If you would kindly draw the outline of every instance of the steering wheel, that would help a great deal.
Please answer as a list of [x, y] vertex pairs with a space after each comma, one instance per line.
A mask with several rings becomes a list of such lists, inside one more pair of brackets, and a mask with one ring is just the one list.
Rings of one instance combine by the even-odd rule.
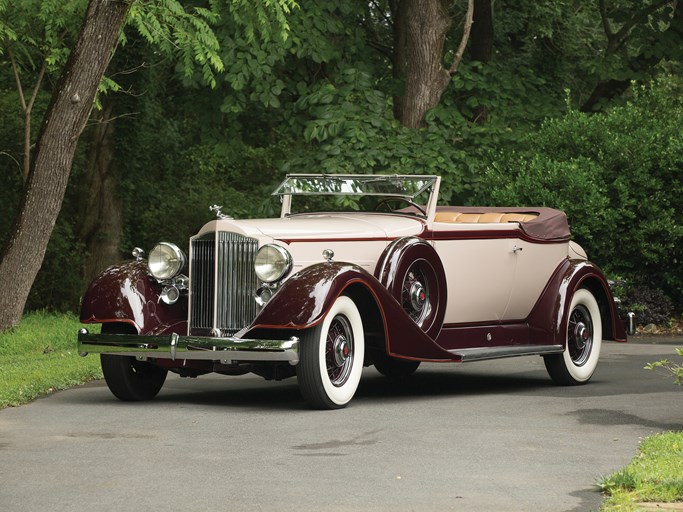
[[375, 207], [375, 211], [380, 211], [381, 207], [386, 207], [388, 211], [395, 211], [388, 206], [390, 202], [400, 202], [405, 203], [415, 208], [425, 216], [427, 216], [426, 211], [420, 206], [411, 200], [403, 197], [389, 197], [383, 199], [379, 201]]

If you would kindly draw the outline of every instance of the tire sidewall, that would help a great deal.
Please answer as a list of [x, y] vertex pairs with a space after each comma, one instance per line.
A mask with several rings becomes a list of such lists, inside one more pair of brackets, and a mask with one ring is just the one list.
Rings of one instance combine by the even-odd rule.
[[[569, 310], [568, 320], [577, 305], [581, 305], [587, 309], [591, 317], [593, 328], [593, 338], [591, 352], [588, 359], [583, 365], [579, 366], [572, 360], [568, 345], [565, 348], [563, 355], [565, 366], [572, 379], [579, 383], [585, 382], [589, 380], [595, 371], [600, 355], [602, 340], [602, 325], [599, 307], [597, 302], [591, 292], [586, 289], [579, 289], [573, 295]], [[569, 334], [567, 329], [566, 338], [566, 343], [568, 343]]]
[[[359, 384], [363, 367], [365, 348], [362, 319], [358, 309], [352, 299], [346, 296], [339, 296], [329, 310], [322, 323], [318, 341], [318, 365], [321, 383], [325, 393], [331, 402], [338, 406], [345, 406], [353, 397]], [[325, 351], [328, 331], [333, 320], [337, 315], [342, 315], [348, 320], [353, 336], [353, 359], [351, 371], [345, 383], [340, 386], [335, 386], [331, 381], [327, 372], [325, 357]]]

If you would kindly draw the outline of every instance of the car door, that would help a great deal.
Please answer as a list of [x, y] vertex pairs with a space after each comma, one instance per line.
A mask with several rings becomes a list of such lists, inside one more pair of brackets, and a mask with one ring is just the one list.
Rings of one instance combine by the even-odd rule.
[[508, 303], [504, 311], [502, 318], [506, 320], [521, 320], [526, 319], [542, 293], [546, 285], [561, 262], [567, 258], [568, 242], [548, 243], [533, 242], [517, 238], [512, 242], [516, 249], [514, 253], [514, 274]]
[[468, 226], [461, 226], [456, 232], [449, 233], [449, 240], [438, 237], [434, 241], [435, 249], [440, 256], [446, 273], [448, 294], [444, 324], [466, 324], [480, 322], [497, 322], [503, 320], [509, 304], [514, 280], [517, 255], [514, 251], [516, 240], [502, 236], [500, 232], [483, 233]]

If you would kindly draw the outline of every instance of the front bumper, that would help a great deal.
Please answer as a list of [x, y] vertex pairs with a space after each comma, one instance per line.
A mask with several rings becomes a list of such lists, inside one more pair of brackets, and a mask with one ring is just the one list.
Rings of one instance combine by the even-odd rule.
[[122, 334], [90, 334], [87, 329], [81, 328], [78, 335], [78, 348], [80, 355], [84, 356], [90, 353], [111, 354], [136, 357], [178, 360], [204, 360], [219, 361], [223, 363], [263, 361], [268, 362], [286, 362], [295, 366], [299, 361], [299, 340], [296, 336], [286, 340], [267, 340], [189, 336], [174, 334], [158, 336]]

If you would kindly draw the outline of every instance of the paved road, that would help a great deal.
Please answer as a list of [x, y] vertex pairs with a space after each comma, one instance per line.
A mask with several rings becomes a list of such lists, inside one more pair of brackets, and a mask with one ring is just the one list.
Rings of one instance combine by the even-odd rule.
[[257, 378], [208, 376], [189, 381], [171, 376], [157, 400], [146, 404], [128, 404], [115, 401], [102, 382], [59, 393], [20, 408], [0, 410], [0, 511], [62, 511], [181, 510], [354, 511], [463, 510], [547, 511], [596, 510], [602, 500], [594, 484], [598, 478], [626, 464], [635, 453], [640, 438], [657, 431], [683, 429], [683, 391], [664, 378], [641, 369], [645, 362], [673, 354], [673, 343], [653, 345], [642, 339], [626, 344], [605, 343], [598, 371], [588, 386], [561, 388], [551, 384], [539, 357], [460, 365], [423, 364], [409, 385], [393, 385], [368, 367], [357, 396], [346, 410], [323, 412], [306, 410], [293, 380], [273, 384]]

